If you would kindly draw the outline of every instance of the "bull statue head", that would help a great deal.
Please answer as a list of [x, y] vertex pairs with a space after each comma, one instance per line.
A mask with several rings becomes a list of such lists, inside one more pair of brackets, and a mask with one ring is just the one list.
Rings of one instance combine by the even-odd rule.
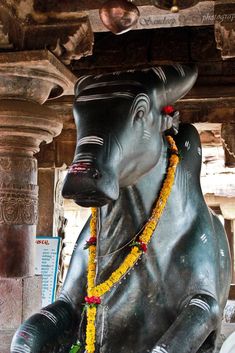
[[173, 103], [185, 95], [192, 87], [197, 77], [197, 70], [195, 66], [185, 66], [177, 65], [157, 67], [141, 70], [114, 73], [95, 76], [82, 77], [77, 83], [75, 89], [75, 100], [73, 112], [77, 128], [77, 144], [74, 159], [65, 180], [62, 193], [65, 198], [74, 199], [77, 204], [87, 207], [99, 207], [118, 198], [120, 188], [135, 184], [140, 177], [150, 171], [158, 162], [162, 151], [164, 131], [169, 128], [169, 121], [164, 121], [165, 117], [161, 112], [163, 107]]

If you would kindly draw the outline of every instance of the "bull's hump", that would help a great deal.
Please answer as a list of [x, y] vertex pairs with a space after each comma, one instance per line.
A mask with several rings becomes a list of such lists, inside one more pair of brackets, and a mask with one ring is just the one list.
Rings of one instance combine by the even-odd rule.
[[202, 151], [200, 139], [199, 135], [196, 129], [193, 125], [189, 124], [180, 124], [179, 132], [174, 138], [176, 142], [181, 158], [178, 170], [183, 170], [191, 174], [193, 178], [198, 180], [198, 184], [200, 184], [200, 176], [202, 156]]

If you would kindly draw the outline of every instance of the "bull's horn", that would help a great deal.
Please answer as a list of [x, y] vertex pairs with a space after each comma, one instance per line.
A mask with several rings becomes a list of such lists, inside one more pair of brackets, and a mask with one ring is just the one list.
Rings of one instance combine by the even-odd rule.
[[167, 105], [172, 104], [182, 97], [191, 89], [195, 82], [197, 78], [198, 72], [196, 65], [185, 65], [175, 64], [170, 66], [154, 67], [153, 70], [158, 77], [163, 83], [163, 87], [164, 92], [162, 92], [161, 98], [159, 103], [160, 107]]

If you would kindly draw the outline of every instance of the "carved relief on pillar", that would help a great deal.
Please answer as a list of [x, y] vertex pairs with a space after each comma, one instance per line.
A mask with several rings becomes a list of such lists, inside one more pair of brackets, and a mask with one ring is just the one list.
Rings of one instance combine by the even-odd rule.
[[15, 156], [14, 159], [12, 157], [6, 156], [0, 156], [0, 173], [5, 173], [9, 175], [8, 173], [14, 173], [15, 171], [18, 173], [36, 173], [37, 171], [37, 160], [34, 158], [23, 157], [19, 157]]
[[35, 158], [29, 157], [14, 156], [14, 154], [10, 155], [0, 155], [0, 224], [26, 224], [31, 225], [36, 224], [37, 220], [38, 189], [37, 182], [37, 162]]
[[27, 190], [22, 191], [11, 189], [2, 189], [2, 185], [0, 183], [0, 224], [24, 224], [31, 225], [37, 223], [37, 208], [38, 204], [37, 195], [37, 191]]

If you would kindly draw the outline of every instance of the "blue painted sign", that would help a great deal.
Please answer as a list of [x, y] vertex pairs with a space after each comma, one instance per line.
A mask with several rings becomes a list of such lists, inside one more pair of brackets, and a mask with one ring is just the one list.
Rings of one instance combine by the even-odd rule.
[[36, 253], [35, 270], [35, 274], [42, 275], [42, 307], [50, 304], [55, 300], [57, 279], [59, 262], [60, 244], [61, 238], [57, 237], [41, 236], [36, 236]]

